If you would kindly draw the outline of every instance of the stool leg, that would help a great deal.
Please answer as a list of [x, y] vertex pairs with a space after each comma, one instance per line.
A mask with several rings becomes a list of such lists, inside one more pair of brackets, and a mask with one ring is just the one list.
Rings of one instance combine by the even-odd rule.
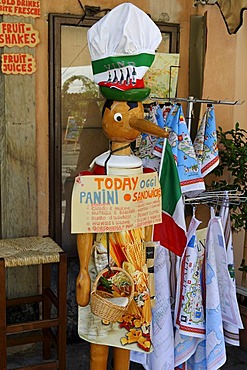
[[58, 318], [59, 322], [58, 329], [58, 340], [57, 347], [59, 366], [59, 370], [66, 370], [66, 338], [67, 316], [67, 295], [66, 297], [67, 289], [67, 259], [65, 253], [60, 253], [60, 258], [58, 276]]
[[1, 258], [0, 261], [0, 369], [2, 370], [6, 370], [7, 368], [7, 348], [6, 327], [6, 283], [5, 264], [4, 259]]
[[[46, 291], [50, 290], [51, 274], [51, 264], [43, 264], [42, 267], [42, 315], [42, 319], [50, 319], [51, 317], [51, 308], [52, 304], [49, 298], [46, 294]], [[49, 335], [49, 330], [50, 329], [46, 328], [42, 329], [43, 333], [43, 358], [46, 360], [51, 358], [51, 339]]]

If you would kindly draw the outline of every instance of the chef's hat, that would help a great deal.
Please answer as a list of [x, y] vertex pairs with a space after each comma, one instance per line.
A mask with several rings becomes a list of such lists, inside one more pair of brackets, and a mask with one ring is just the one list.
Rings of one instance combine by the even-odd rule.
[[88, 45], [92, 61], [92, 65], [95, 82], [99, 84], [101, 92], [105, 98], [116, 100], [144, 100], [149, 94], [150, 90], [144, 87], [143, 76], [149, 68], [154, 60], [155, 52], [161, 41], [162, 37], [159, 29], [147, 14], [131, 3], [123, 3], [112, 10], [90, 28], [88, 32]]

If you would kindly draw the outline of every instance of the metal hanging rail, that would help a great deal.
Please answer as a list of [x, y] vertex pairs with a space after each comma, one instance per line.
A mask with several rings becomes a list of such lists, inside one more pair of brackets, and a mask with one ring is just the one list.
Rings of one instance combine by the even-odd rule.
[[191, 130], [191, 122], [193, 109], [193, 105], [196, 103], [203, 103], [217, 105], [215, 104], [232, 105], [240, 105], [244, 103], [244, 101], [236, 100], [238, 101], [228, 101], [227, 99], [223, 100], [205, 99], [199, 99], [192, 96], [190, 96], [187, 98], [168, 98], [170, 97], [165, 98], [150, 96], [149, 98], [154, 101], [159, 102], [176, 102], [174, 103], [186, 102], [188, 103], [187, 108], [186, 116], [186, 120], [188, 128], [189, 134]]
[[205, 99], [198, 99], [192, 96], [191, 96], [187, 98], [165, 98], [150, 96], [149, 98], [154, 101], [159, 101], [170, 102], [168, 101], [175, 102], [180, 102], [197, 103], [217, 104], [234, 105], [240, 105], [244, 103], [244, 101], [236, 100], [238, 101], [228, 101], [227, 99], [223, 100]]
[[238, 205], [241, 203], [246, 202], [247, 198], [244, 194], [244, 192], [240, 192], [236, 190], [227, 190], [229, 191], [224, 190], [220, 191], [215, 190], [213, 191], [205, 191], [198, 195], [197, 197], [193, 198], [185, 198], [184, 200], [186, 205], [193, 205], [202, 204], [209, 205], [213, 203], [217, 204], [222, 203], [234, 205]]

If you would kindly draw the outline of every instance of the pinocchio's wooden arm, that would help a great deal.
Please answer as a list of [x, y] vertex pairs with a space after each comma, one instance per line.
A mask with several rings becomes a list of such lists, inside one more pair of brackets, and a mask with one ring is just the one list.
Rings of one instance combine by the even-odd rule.
[[77, 302], [79, 306], [86, 306], [89, 302], [90, 298], [91, 286], [91, 282], [90, 277], [88, 271], [88, 266], [92, 248], [94, 236], [94, 234], [77, 234], [77, 246], [80, 264], [80, 268], [76, 283], [76, 296]]
[[153, 226], [154, 225], [150, 225], [145, 227], [145, 232], [144, 241], [147, 242], [148, 242], [152, 240]]

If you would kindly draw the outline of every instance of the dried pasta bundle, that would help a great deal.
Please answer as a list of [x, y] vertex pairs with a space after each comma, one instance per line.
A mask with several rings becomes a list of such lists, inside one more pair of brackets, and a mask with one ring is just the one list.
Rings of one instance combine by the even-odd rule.
[[125, 260], [131, 262], [135, 268], [140, 271], [146, 262], [146, 258], [145, 247], [143, 243], [144, 236], [143, 229], [134, 229], [126, 232], [115, 233], [111, 238], [110, 236], [111, 244], [115, 245], [120, 248], [125, 256]]

